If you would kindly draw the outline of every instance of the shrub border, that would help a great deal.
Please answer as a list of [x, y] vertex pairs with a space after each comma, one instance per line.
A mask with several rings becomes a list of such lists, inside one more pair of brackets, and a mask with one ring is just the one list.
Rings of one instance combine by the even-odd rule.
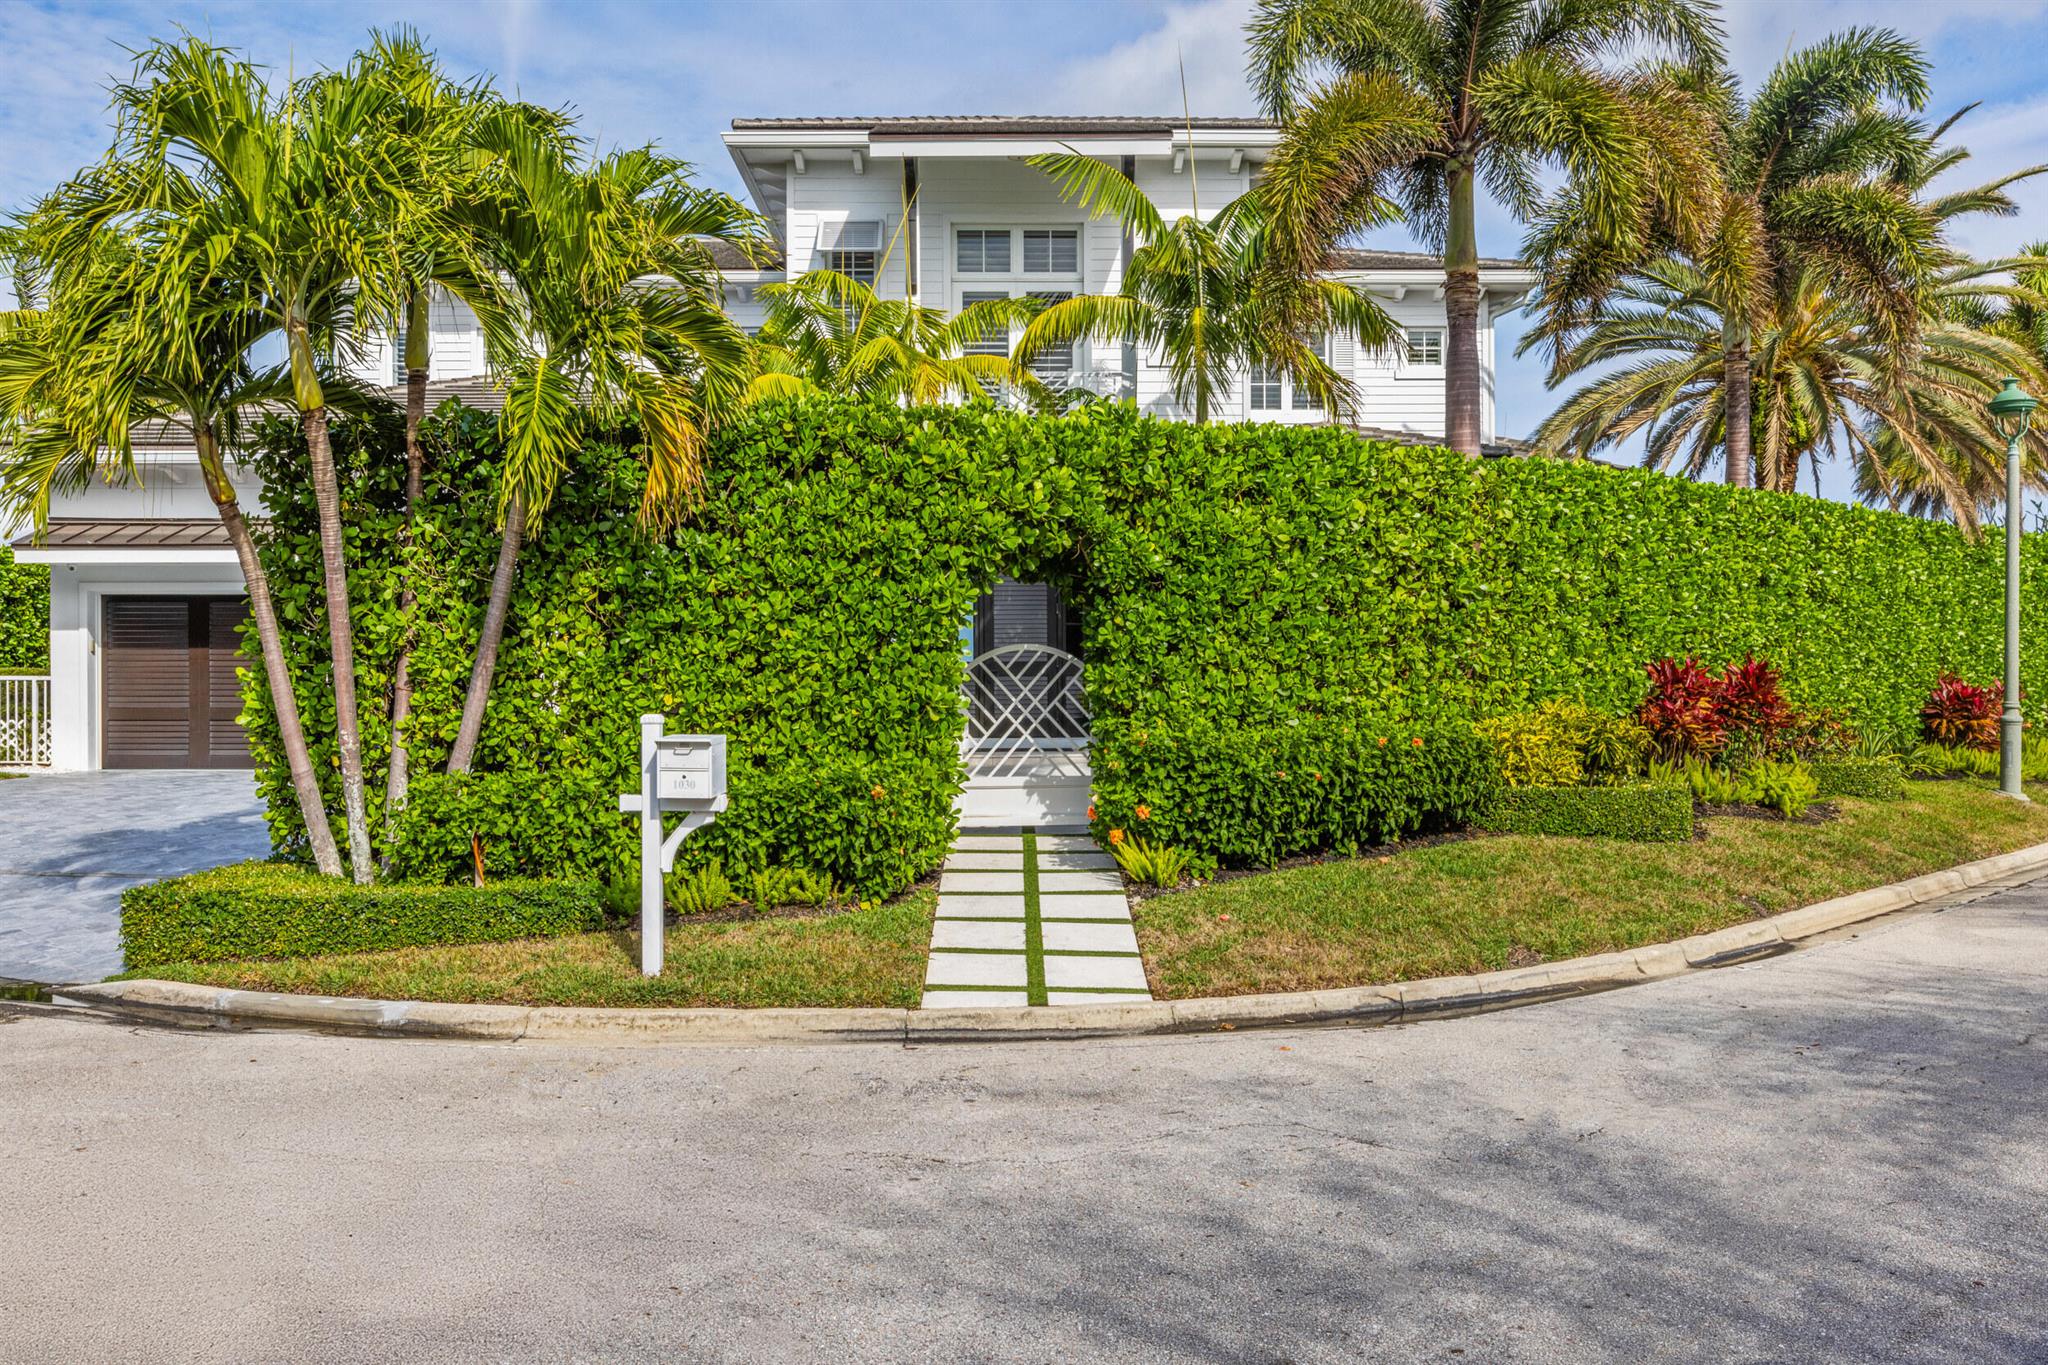
[[1374, 987], [1127, 1004], [925, 1010], [877, 1009], [631, 1009], [471, 1005], [324, 997], [243, 991], [147, 979], [54, 990], [54, 1002], [121, 1018], [180, 1027], [289, 1028], [374, 1035], [574, 1043], [811, 1044], [836, 1041], [892, 1044], [1077, 1039], [1315, 1025], [1367, 1026], [1465, 1016], [1630, 986], [1789, 952], [1816, 936], [1994, 883], [2048, 871], [2048, 842], [1686, 939], [1540, 966]]

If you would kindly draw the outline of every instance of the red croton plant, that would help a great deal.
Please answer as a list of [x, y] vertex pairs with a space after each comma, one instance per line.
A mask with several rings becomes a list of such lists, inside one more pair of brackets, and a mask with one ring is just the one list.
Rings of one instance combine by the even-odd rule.
[[1780, 673], [1767, 662], [1750, 655], [1716, 674], [1695, 658], [1658, 660], [1646, 666], [1652, 687], [1637, 716], [1650, 732], [1659, 752], [1670, 759], [1711, 758], [1731, 749], [1761, 756], [1803, 754], [1841, 746], [1847, 730], [1827, 714], [1796, 711], [1780, 691]]
[[1921, 713], [1925, 734], [1930, 741], [1947, 747], [1994, 751], [1999, 748], [1999, 722], [2004, 703], [2004, 685], [1976, 686], [1945, 670], [1931, 691]]

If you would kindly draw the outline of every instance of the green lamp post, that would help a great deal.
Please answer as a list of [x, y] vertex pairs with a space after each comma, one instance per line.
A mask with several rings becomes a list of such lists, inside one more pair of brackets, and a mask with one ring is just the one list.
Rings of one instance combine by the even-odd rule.
[[2022, 720], [2020, 710], [2020, 627], [2021, 443], [2028, 430], [2037, 401], [2020, 389], [2018, 379], [2007, 377], [1988, 405], [1994, 424], [2007, 441], [2007, 477], [2005, 533], [2005, 571], [2004, 705], [2000, 725], [2001, 752], [2000, 783], [2002, 794], [2025, 802], [2021, 776], [2022, 748]]

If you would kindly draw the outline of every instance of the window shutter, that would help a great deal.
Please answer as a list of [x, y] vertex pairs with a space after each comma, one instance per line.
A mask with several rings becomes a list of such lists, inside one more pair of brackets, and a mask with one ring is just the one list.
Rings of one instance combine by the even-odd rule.
[[[963, 349], [965, 354], [1007, 356], [1011, 350], [1007, 328], [993, 327], [981, 337], [966, 344]], [[1005, 299], [1009, 296], [1005, 292], [965, 292], [962, 296], [962, 311], [977, 303]]]
[[844, 251], [880, 251], [882, 223], [877, 220], [846, 220], [821, 223], [817, 248], [820, 253]]
[[1028, 229], [1023, 232], [1023, 268], [1026, 273], [1078, 273], [1078, 233], [1071, 229], [1058, 230]]
[[[1056, 387], [1064, 387], [1074, 368], [1074, 347], [1069, 345], [1041, 352], [1030, 364], [1029, 368], [1043, 381]], [[1026, 296], [1046, 307], [1072, 299], [1071, 291], [1035, 291]]]

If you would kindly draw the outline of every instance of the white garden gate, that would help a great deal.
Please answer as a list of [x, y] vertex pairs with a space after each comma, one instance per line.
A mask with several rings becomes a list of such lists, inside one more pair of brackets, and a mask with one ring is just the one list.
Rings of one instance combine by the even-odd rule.
[[1082, 660], [1049, 644], [1014, 644], [980, 654], [967, 661], [965, 690], [966, 724], [961, 748], [968, 781], [958, 804], [964, 827], [1023, 825], [1077, 825], [1085, 822], [1091, 776], [1088, 760], [1089, 722], [1082, 686]]

